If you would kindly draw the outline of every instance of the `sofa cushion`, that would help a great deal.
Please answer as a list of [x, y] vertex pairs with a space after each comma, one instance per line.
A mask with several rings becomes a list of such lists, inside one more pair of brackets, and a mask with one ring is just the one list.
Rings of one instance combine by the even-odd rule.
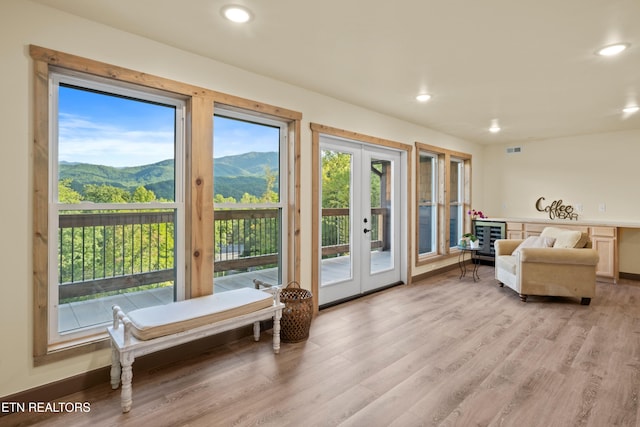
[[516, 274], [516, 268], [517, 260], [516, 256], [512, 255], [502, 255], [497, 257], [496, 256], [495, 265], [495, 269], [501, 269], [515, 276]]
[[526, 248], [550, 248], [554, 246], [556, 239], [552, 237], [536, 236], [530, 236], [525, 239], [513, 252], [513, 256], [520, 252], [521, 249]]
[[578, 230], [572, 230], [553, 227], [546, 227], [539, 236], [544, 237], [551, 237], [556, 239], [553, 245], [554, 248], [583, 248], [587, 242], [588, 237]]

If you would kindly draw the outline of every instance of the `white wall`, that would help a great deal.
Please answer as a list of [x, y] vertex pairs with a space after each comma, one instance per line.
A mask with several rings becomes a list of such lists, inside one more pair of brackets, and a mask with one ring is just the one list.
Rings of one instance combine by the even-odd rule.
[[[625, 223], [640, 227], [640, 193], [637, 176], [637, 163], [640, 158], [640, 129], [551, 139], [547, 140], [487, 147], [485, 151], [485, 162], [484, 199], [491, 216], [510, 218], [548, 219], [548, 214], [535, 210], [535, 202], [540, 197], [545, 197], [545, 203], [560, 199], [572, 206], [582, 205], [583, 210], [579, 215], [579, 220], [601, 222], [614, 224]], [[640, 273], [639, 254], [640, 229], [624, 229], [623, 237], [619, 235], [620, 272]], [[522, 146], [522, 152], [518, 154], [506, 154], [506, 147]], [[605, 212], [599, 211], [600, 204], [605, 204]]]
[[[0, 85], [3, 101], [0, 105], [0, 124], [2, 143], [0, 161], [0, 178], [4, 207], [2, 211], [3, 243], [0, 247], [0, 267], [3, 274], [0, 284], [2, 347], [0, 359], [0, 396], [8, 395], [110, 364], [107, 350], [36, 368], [32, 364], [32, 331], [33, 325], [32, 288], [31, 201], [32, 183], [31, 146], [32, 136], [32, 65], [28, 53], [28, 45], [33, 44], [136, 70], [302, 112], [302, 228], [302, 285], [311, 284], [311, 222], [311, 143], [309, 121], [409, 144], [417, 141], [473, 154], [474, 188], [482, 189], [482, 147], [408, 123], [382, 115], [286, 84], [97, 24], [24, 0], [2, 0], [0, 7], [0, 59], [3, 68]], [[480, 191], [476, 190], [475, 201], [482, 202]], [[430, 268], [423, 267], [412, 272], [417, 274]], [[473, 206], [485, 208], [479, 203]]]

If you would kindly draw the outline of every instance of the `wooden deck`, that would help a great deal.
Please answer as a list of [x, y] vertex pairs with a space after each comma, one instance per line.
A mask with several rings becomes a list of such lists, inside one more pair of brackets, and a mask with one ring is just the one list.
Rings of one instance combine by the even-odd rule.
[[[59, 305], [59, 320], [60, 330], [67, 331], [109, 323], [112, 319], [112, 305], [118, 305], [126, 312], [136, 309], [169, 303], [173, 301], [173, 288], [167, 287], [143, 291], [126, 293], [92, 300], [63, 304]], [[254, 287], [253, 280], [257, 279], [267, 283], [278, 284], [278, 273], [276, 268], [271, 268], [221, 277], [214, 279], [214, 292], [222, 292], [245, 287]], [[322, 274], [326, 281], [332, 282], [348, 277], [350, 273], [349, 257], [337, 257], [322, 261]], [[389, 252], [373, 252], [373, 269], [381, 268], [390, 264]]]

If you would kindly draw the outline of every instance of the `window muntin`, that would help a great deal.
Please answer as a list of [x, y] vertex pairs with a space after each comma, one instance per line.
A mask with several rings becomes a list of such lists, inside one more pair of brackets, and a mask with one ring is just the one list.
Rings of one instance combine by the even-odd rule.
[[49, 241], [58, 243], [49, 247], [49, 345], [101, 332], [111, 319], [111, 305], [117, 304], [130, 309], [156, 305], [184, 298], [183, 279], [184, 238], [181, 231], [184, 227], [183, 172], [183, 131], [184, 103], [180, 100], [76, 73], [58, 71], [50, 73], [50, 154]]
[[287, 239], [286, 226], [287, 222], [287, 174], [281, 171], [287, 171], [287, 124], [282, 121], [266, 118], [250, 113], [216, 107], [214, 118], [214, 197], [214, 293], [242, 287], [253, 287], [252, 279], [258, 279], [271, 284], [281, 284], [285, 270]]

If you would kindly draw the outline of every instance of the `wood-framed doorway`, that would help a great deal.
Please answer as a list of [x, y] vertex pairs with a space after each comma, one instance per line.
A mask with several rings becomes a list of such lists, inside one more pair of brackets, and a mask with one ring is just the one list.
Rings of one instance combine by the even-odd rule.
[[311, 122], [312, 138], [312, 192], [313, 196], [312, 205], [312, 292], [314, 296], [314, 305], [316, 312], [319, 307], [319, 293], [321, 269], [321, 239], [320, 235], [321, 225], [320, 193], [321, 181], [321, 135], [351, 141], [376, 147], [397, 150], [401, 156], [400, 167], [401, 171], [400, 186], [402, 194], [402, 217], [395, 220], [401, 222], [400, 228], [401, 242], [399, 249], [401, 253], [401, 277], [400, 281], [408, 285], [411, 281], [411, 242], [412, 194], [410, 190], [412, 177], [412, 161], [413, 145], [410, 145], [318, 124]]

